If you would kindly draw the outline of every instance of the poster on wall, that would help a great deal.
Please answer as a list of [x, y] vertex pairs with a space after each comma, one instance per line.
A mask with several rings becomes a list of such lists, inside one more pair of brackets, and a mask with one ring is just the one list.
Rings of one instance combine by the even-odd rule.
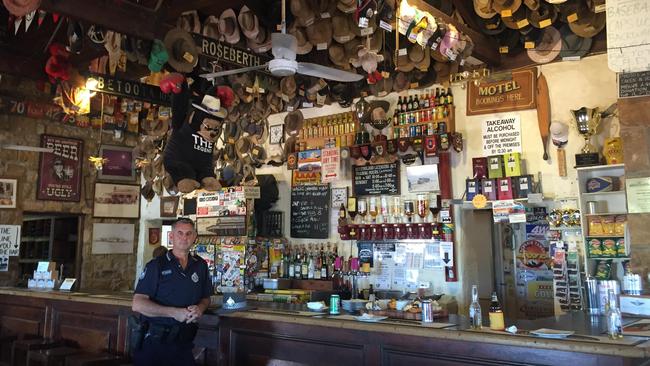
[[605, 12], [607, 28], [607, 44], [608, 66], [610, 70], [617, 72], [637, 72], [650, 70], [650, 65], [646, 57], [650, 52], [650, 33], [648, 29], [647, 20], [650, 16], [650, 8], [647, 0], [609, 0], [595, 7], [596, 12]]
[[484, 81], [476, 85], [473, 83], [468, 83], [467, 102], [467, 108], [466, 115], [492, 114], [496, 113], [530, 109], [536, 109], [536, 91], [537, 69], [535, 68], [520, 70], [511, 72], [512, 78], [490, 82]]
[[484, 120], [482, 124], [482, 136], [483, 156], [500, 155], [507, 153], [522, 152], [522, 141], [520, 117], [517, 113], [510, 115], [500, 115]]
[[298, 152], [297, 155], [297, 168], [293, 172], [293, 185], [318, 184], [321, 182], [322, 165], [321, 156], [321, 149], [314, 149]]
[[549, 242], [546, 238], [550, 226], [543, 224], [525, 224], [526, 235], [524, 240], [517, 244], [516, 251], [516, 278], [518, 302], [524, 305], [520, 309], [520, 315], [532, 318], [550, 316], [554, 313], [552, 260]]
[[17, 225], [0, 225], [0, 271], [8, 271], [9, 256], [18, 256], [20, 251], [20, 232], [21, 226]]
[[41, 147], [53, 149], [51, 153], [41, 153], [39, 169], [37, 199], [42, 200], [79, 202], [80, 198], [81, 184], [82, 175], [81, 168], [83, 157], [83, 140], [47, 135], [41, 135]]
[[92, 254], [128, 254], [133, 253], [135, 226], [134, 224], [122, 224], [100, 223], [93, 223], [93, 230]]
[[340, 179], [340, 152], [339, 148], [326, 148], [322, 150], [322, 154], [321, 161], [322, 165], [321, 180], [322, 183], [331, 183], [336, 181]]

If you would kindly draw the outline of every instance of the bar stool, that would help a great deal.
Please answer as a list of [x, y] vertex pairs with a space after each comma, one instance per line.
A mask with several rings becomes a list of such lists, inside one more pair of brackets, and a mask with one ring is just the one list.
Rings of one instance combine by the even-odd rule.
[[59, 347], [48, 349], [30, 350], [27, 354], [27, 360], [26, 365], [29, 366], [39, 365], [46, 366], [63, 366], [65, 362], [65, 358], [68, 356], [81, 353], [82, 351], [77, 348], [62, 346], [64, 347]]
[[86, 353], [82, 354], [78, 354], [65, 357], [65, 366], [115, 366], [123, 364], [127, 361], [119, 356], [114, 355], [106, 353], [98, 354], [93, 354]]
[[20, 365], [26, 365], [27, 359], [27, 355], [29, 351], [34, 350], [47, 349], [57, 347], [61, 345], [61, 343], [57, 341], [38, 338], [34, 339], [20, 339], [13, 342], [11, 357], [11, 365], [19, 366]]

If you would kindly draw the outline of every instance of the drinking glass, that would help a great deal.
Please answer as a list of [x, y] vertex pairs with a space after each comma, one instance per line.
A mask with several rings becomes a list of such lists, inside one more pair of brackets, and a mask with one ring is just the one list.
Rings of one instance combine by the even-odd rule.
[[367, 210], [367, 203], [365, 198], [359, 198], [357, 204], [357, 212], [361, 217], [361, 223], [365, 223], [365, 217], [368, 211]]
[[372, 223], [376, 223], [376, 218], [379, 212], [378, 210], [376, 197], [370, 197], [369, 200], [369, 213], [372, 218]]

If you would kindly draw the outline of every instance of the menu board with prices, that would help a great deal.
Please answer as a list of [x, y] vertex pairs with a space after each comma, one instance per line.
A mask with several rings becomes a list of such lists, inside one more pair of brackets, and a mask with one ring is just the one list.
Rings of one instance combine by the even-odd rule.
[[321, 185], [310, 185], [296, 186], [292, 187], [291, 196], [291, 213], [290, 232], [292, 238], [302, 238], [325, 239], [329, 237], [330, 192], [329, 184], [323, 184]]
[[393, 163], [373, 165], [357, 166], [353, 166], [353, 190], [355, 196], [380, 195], [396, 195], [400, 194], [400, 180], [399, 163]]

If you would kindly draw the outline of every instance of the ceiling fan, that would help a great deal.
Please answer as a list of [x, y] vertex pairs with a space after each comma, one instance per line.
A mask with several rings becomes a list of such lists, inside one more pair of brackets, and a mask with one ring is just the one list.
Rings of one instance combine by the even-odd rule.
[[252, 71], [264, 69], [268, 69], [273, 76], [282, 77], [299, 74], [341, 82], [353, 82], [361, 80], [365, 76], [354, 73], [312, 63], [302, 62], [296, 62], [297, 40], [295, 36], [286, 33], [285, 6], [285, 0], [282, 0], [282, 14], [281, 33], [273, 33], [271, 39], [273, 59], [262, 65], [242, 68], [211, 73], [201, 74], [200, 76], [207, 79], [214, 79], [218, 77], [237, 74]]
[[0, 149], [11, 150], [24, 151], [35, 152], [39, 152], [52, 153], [54, 149], [50, 148], [47, 148], [31, 146], [20, 145], [10, 144], [0, 144]]

